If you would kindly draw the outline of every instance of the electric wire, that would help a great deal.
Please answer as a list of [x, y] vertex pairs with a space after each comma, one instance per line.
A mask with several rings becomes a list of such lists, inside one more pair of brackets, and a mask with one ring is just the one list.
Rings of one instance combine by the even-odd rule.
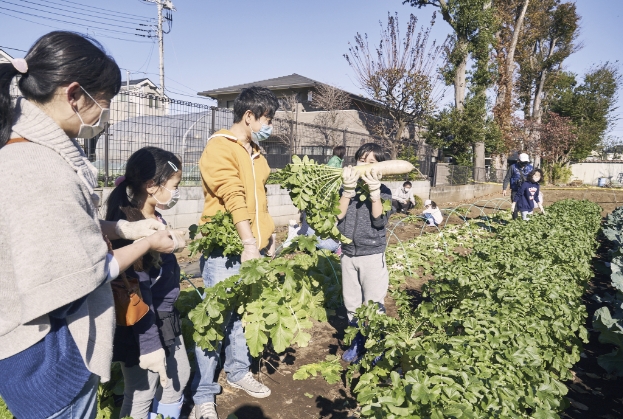
[[144, 16], [136, 15], [128, 13], [119, 12], [109, 9], [101, 8], [94, 6], [92, 6], [68, 0], [60, 0], [60, 1], [76, 5], [94, 9], [105, 11], [109, 13], [113, 13], [118, 14], [122, 16], [128, 16], [126, 17], [132, 16], [143, 19], [145, 19], [145, 17]]
[[[139, 25], [147, 25], [143, 22], [151, 22], [148, 18], [140, 20], [119, 20], [122, 18], [116, 17], [112, 18], [102, 17], [105, 13], [100, 13], [100, 15], [94, 15], [85, 13], [80, 11], [76, 11], [64, 8], [60, 5], [54, 4], [50, 5], [50, 3], [46, 4], [28, 0], [18, 0], [22, 3], [27, 3], [42, 7], [48, 8], [53, 10], [57, 12], [60, 10], [61, 11], [79, 15], [92, 17], [100, 19], [106, 19], [110, 21], [132, 25], [134, 26]], [[23, 6], [20, 4], [12, 3], [5, 0], [4, 2], [11, 4], [17, 5], [23, 7], [29, 7], [27, 6]], [[153, 23], [154, 19], [151, 19], [152, 24]], [[106, 22], [97, 22], [100, 23], [108, 23]], [[41, 11], [46, 11], [44, 10], [38, 10]]]
[[[56, 26], [51, 25], [44, 23], [31, 20], [21, 17], [13, 15], [7, 12], [3, 13], [9, 17], [10, 17], [31, 23], [59, 30], [65, 30], [67, 29]], [[107, 34], [97, 34], [97, 36], [124, 41], [130, 42], [148, 44], [146, 43], [153, 43], [148, 41], [143, 41], [131, 39], [115, 37]]]
[[[96, 21], [89, 19], [83, 18], [79, 20], [86, 22], [108, 25], [108, 26], [120, 28], [128, 30], [141, 30], [134, 27], [123, 26], [107, 22]], [[50, 14], [57, 15], [57, 13], [45, 10], [38, 9], [30, 6], [26, 6], [18, 4], [5, 0], [0, 0], [0, 3], [5, 3], [24, 8], [37, 11], [37, 12]], [[75, 24], [77, 24], [73, 22], [69, 22], [56, 19], [45, 16], [31, 15], [42, 18], [60, 21], [61, 22]], [[60, 15], [69, 19], [78, 19], [78, 18], [70, 16]], [[26, 12], [18, 11], [10, 9], [6, 9], [14, 12], [27, 14]]]
[[8, 47], [2, 46], [0, 46], [0, 48], [5, 49], [14, 50], [22, 52], [28, 52], [28, 51], [15, 48]]
[[[110, 32], [120, 34], [128, 35], [141, 36], [141, 35], [134, 33], [126, 32], [118, 30], [99, 27], [87, 24], [82, 24], [78, 22], [74, 22], [48, 17], [20, 11], [15, 10], [0, 6], [0, 9], [11, 12], [48, 20], [55, 21], [72, 25], [76, 25], [84, 27], [96, 29]], [[1, 3], [4, 0], [0, 0]]]

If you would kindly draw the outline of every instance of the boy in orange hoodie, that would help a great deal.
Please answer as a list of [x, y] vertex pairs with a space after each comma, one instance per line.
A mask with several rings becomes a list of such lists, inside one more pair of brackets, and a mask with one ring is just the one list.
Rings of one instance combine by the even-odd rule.
[[[215, 215], [219, 211], [230, 212], [244, 247], [243, 253], [239, 256], [224, 256], [222, 249], [216, 249], [206, 258], [201, 258], [201, 270], [206, 289], [229, 277], [238, 274], [242, 262], [260, 257], [261, 250], [268, 255], [274, 254], [274, 223], [268, 211], [265, 187], [270, 171], [267, 161], [260, 153], [259, 143], [269, 138], [272, 132], [272, 119], [279, 106], [277, 98], [269, 89], [258, 87], [251, 87], [242, 90], [234, 102], [234, 122], [230, 130], [220, 130], [210, 137], [199, 162], [205, 199], [202, 217]], [[253, 397], [262, 398], [270, 396], [270, 389], [255, 379], [250, 371], [250, 356], [240, 318], [237, 313], [222, 313], [225, 317], [225, 338], [216, 351], [209, 351], [196, 347], [197, 370], [192, 385], [193, 398], [195, 405], [189, 418], [206, 419], [218, 419], [215, 407], [215, 396], [222, 389], [215, 378], [215, 371], [219, 361], [221, 346], [225, 344], [225, 358], [223, 366], [230, 386], [243, 390]]]

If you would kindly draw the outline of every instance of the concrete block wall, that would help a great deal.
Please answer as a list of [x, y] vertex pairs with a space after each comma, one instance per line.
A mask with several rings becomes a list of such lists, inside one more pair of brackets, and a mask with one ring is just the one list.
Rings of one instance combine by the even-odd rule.
[[[479, 184], [473, 185], [430, 187], [429, 181], [413, 181], [412, 186], [413, 193], [423, 200], [431, 199], [440, 204], [465, 200], [473, 199], [501, 190], [501, 186], [497, 184]], [[203, 209], [204, 199], [202, 187], [180, 187], [180, 200], [171, 210], [161, 211], [164, 217], [172, 228], [187, 228], [191, 225], [199, 222]], [[287, 190], [283, 189], [278, 185], [267, 185], [268, 208], [276, 226], [286, 226], [290, 219], [300, 220], [299, 210], [293, 205]], [[103, 188], [98, 191], [101, 197], [100, 217], [104, 218], [106, 201], [113, 188]], [[402, 186], [403, 182], [384, 182], [387, 187], [394, 191]]]
[[454, 186], [439, 186], [431, 188], [430, 193], [430, 199], [438, 204], [476, 199], [484, 196], [498, 192], [501, 196], [502, 189], [501, 184], [485, 183], [481, 184], [460, 185]]

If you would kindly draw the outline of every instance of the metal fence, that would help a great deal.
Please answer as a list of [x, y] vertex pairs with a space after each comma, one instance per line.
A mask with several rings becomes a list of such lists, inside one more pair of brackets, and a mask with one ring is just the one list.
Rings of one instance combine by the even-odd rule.
[[439, 163], [435, 165], [433, 180], [433, 186], [454, 185], [463, 185], [484, 182], [502, 183], [506, 173], [504, 170], [491, 167], [486, 167], [476, 168], [469, 166], [462, 166]]
[[[156, 146], [173, 152], [182, 160], [183, 180], [184, 184], [197, 184], [201, 180], [198, 163], [209, 137], [217, 130], [230, 127], [233, 122], [232, 110], [131, 91], [122, 91], [112, 100], [110, 125], [96, 138], [84, 141], [85, 152], [98, 168], [102, 185], [110, 186], [116, 178], [124, 173], [126, 163], [132, 153], [145, 146]], [[372, 142], [383, 146], [383, 139], [369, 134], [337, 129], [275, 117], [273, 124], [273, 135], [262, 144], [270, 167], [278, 170], [290, 163], [293, 155], [307, 155], [319, 163], [326, 163], [332, 155], [333, 146], [342, 145], [346, 147], [345, 164], [355, 164], [355, 152], [362, 144]], [[432, 159], [434, 148], [415, 141], [410, 144], [417, 161], [416, 165], [425, 176], [434, 176]]]
[[201, 154], [210, 135], [221, 128], [229, 128], [234, 120], [231, 110], [212, 107], [207, 105], [188, 102], [134, 92], [121, 92], [114, 99], [111, 105], [111, 121], [106, 130], [96, 139], [85, 141], [85, 150], [100, 172], [100, 180], [107, 186], [118, 176], [124, 173], [127, 160], [134, 151], [146, 146], [156, 146], [175, 153], [182, 161], [183, 181], [189, 183], [200, 182], [198, 163]]

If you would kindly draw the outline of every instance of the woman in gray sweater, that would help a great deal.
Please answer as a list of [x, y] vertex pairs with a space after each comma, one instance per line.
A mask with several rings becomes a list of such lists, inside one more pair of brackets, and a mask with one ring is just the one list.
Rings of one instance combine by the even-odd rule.
[[[21, 419], [38, 418], [94, 418], [96, 413], [96, 394], [99, 380], [106, 381], [110, 378], [114, 324], [114, 304], [109, 282], [148, 251], [170, 252], [175, 245], [166, 231], [153, 232], [154, 224], [99, 223], [97, 207], [97, 170], [89, 162], [75, 138], [91, 138], [100, 133], [108, 120], [110, 101], [120, 88], [121, 78], [118, 66], [95, 41], [67, 32], [52, 32], [38, 39], [24, 58], [0, 65], [0, 247], [0, 394], [13, 414]], [[103, 233], [112, 238], [136, 239], [154, 233], [145, 239], [109, 253]], [[17, 75], [22, 96], [13, 102], [9, 93], [10, 83]]]

